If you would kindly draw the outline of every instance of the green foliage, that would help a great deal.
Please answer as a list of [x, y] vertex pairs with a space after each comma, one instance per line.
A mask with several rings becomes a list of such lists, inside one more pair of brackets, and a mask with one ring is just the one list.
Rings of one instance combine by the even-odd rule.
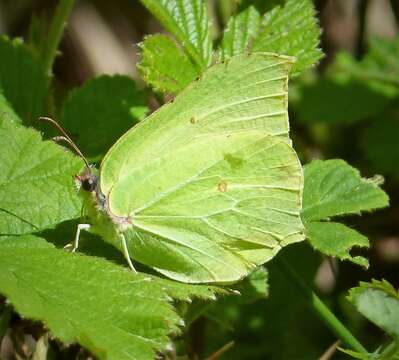
[[60, 118], [60, 122], [71, 136], [75, 139], [77, 144], [83, 153], [92, 160], [101, 158], [104, 154], [119, 137], [139, 121], [147, 111], [146, 102], [146, 93], [138, 89], [134, 81], [125, 76], [115, 75], [117, 76], [102, 76], [89, 81], [82, 86], [73, 91], [63, 106]]
[[[363, 179], [357, 170], [341, 160], [316, 161], [304, 167], [304, 175], [288, 134], [287, 84], [293, 56], [298, 59], [290, 73], [293, 77], [316, 63], [322, 56], [319, 45], [320, 30], [312, 0], [254, 0], [209, 2], [201, 0], [141, 0], [170, 35], [153, 34], [142, 39], [139, 69], [144, 80], [156, 93], [138, 89], [134, 81], [124, 76], [103, 76], [92, 80], [70, 93], [60, 110], [58, 95], [65, 91], [63, 78], [55, 79], [49, 95], [49, 80], [60, 39], [75, 0], [60, 0], [50, 21], [36, 16], [30, 27], [29, 43], [0, 37], [0, 294], [8, 299], [0, 298], [0, 336], [15, 337], [11, 306], [22, 318], [45, 323], [36, 339], [34, 358], [52, 357], [53, 336], [67, 345], [77, 342], [99, 359], [152, 359], [156, 357], [202, 357], [235, 338], [235, 349], [226, 356], [232, 359], [272, 358], [277, 360], [318, 358], [335, 339], [303, 306], [297, 289], [313, 283], [321, 261], [320, 253], [368, 267], [367, 259], [351, 254], [353, 247], [368, 247], [368, 239], [350, 227], [335, 221], [336, 217], [387, 207], [388, 197], [379, 187], [381, 178]], [[300, 119], [302, 129], [292, 126], [305, 157], [313, 151], [306, 136], [317, 133], [317, 122], [322, 122], [331, 143], [360, 134], [364, 153], [375, 169], [393, 177], [398, 174], [397, 117], [399, 41], [375, 39], [370, 41], [369, 52], [359, 61], [346, 53], [339, 54], [323, 76], [312, 72], [298, 82], [294, 92], [294, 119]], [[387, 332], [395, 341], [369, 354], [364, 348], [326, 307], [319, 315], [350, 349], [344, 352], [360, 359], [398, 359], [399, 293], [385, 281], [374, 281], [352, 290], [349, 297], [362, 314]], [[93, 194], [83, 210], [72, 179], [83, 168], [83, 162], [58, 145], [42, 139], [38, 132], [21, 125], [34, 125], [37, 117], [48, 110], [59, 120], [90, 161], [98, 162], [108, 150], [100, 169], [100, 190], [106, 194], [105, 200]], [[93, 222], [92, 230], [105, 236], [83, 233], [78, 254], [59, 249], [72, 239], [81, 214], [87, 212]], [[137, 274], [127, 271], [120, 248], [120, 234], [125, 234], [132, 257], [139, 261]], [[177, 282], [153, 275], [156, 270], [182, 282], [228, 282], [228, 288]], [[340, 123], [359, 126], [345, 136], [337, 137], [328, 130]], [[177, 96], [140, 123], [150, 103], [152, 111], [156, 100], [162, 105], [164, 94]], [[337, 296], [341, 290], [339, 283], [327, 300], [340, 318]], [[317, 313], [316, 295], [308, 289], [302, 294]], [[280, 265], [284, 263], [294, 275], [291, 285]], [[190, 346], [205, 341], [203, 354]], [[348, 160], [352, 161], [360, 147], [352, 146]], [[278, 258], [267, 263], [267, 270], [256, 266], [272, 259], [281, 250]], [[323, 157], [337, 156], [337, 152], [321, 150]], [[312, 248], [305, 242], [292, 246], [304, 238], [304, 228]]]
[[142, 2], [158, 20], [182, 45], [198, 68], [203, 71], [210, 64], [212, 53], [212, 42], [210, 34], [210, 24], [208, 19], [206, 5], [204, 1], [200, 0], [141, 0]]
[[367, 179], [361, 178], [359, 171], [349, 165], [342, 160], [337, 160], [317, 161], [317, 160], [305, 166], [305, 185], [303, 197], [303, 211], [302, 215], [305, 222], [324, 220], [330, 217], [348, 214], [359, 214], [363, 211], [369, 211], [387, 206], [388, 204], [388, 196], [377, 186], [379, 185], [378, 178], [372, 179]]
[[56, 337], [68, 344], [77, 342], [88, 349], [100, 359], [153, 359], [156, 351], [165, 350], [169, 345], [168, 335], [177, 334], [183, 324], [170, 303], [171, 297], [180, 300], [186, 300], [196, 295], [208, 300], [214, 298], [214, 290], [206, 286], [187, 286], [143, 274], [134, 274], [130, 271], [105, 260], [79, 255], [71, 254], [55, 248], [43, 239], [31, 236], [0, 240], [0, 292], [7, 296], [17, 311], [22, 315], [29, 318], [43, 321]]
[[43, 67], [36, 59], [28, 47], [23, 44], [20, 39], [11, 40], [1, 35], [0, 40], [0, 87], [5, 97], [12, 106], [24, 124], [31, 125], [36, 118], [44, 113], [45, 98], [48, 91], [48, 80]]
[[356, 264], [360, 265], [366, 268], [368, 267], [368, 260], [361, 256], [350, 256], [349, 250], [355, 247], [369, 247], [369, 242], [367, 238], [356, 231], [340, 223], [312, 221], [306, 224], [306, 234], [313, 247], [317, 250], [328, 256], [332, 256], [337, 257], [341, 260], [349, 260]]
[[318, 48], [320, 33], [320, 29], [315, 18], [315, 10], [312, 0], [287, 0], [284, 6], [277, 6], [271, 11], [264, 16], [259, 32], [259, 36], [254, 39], [252, 51], [266, 51], [293, 56], [298, 58], [292, 70], [292, 74], [298, 74], [308, 67], [316, 63], [322, 57], [322, 52]]
[[350, 56], [341, 55], [342, 57], [338, 63], [341, 71], [345, 71], [353, 77], [363, 82], [367, 82], [376, 89], [384, 93], [398, 95], [399, 87], [399, 65], [396, 58], [399, 56], [399, 37], [395, 39], [373, 38], [369, 39], [369, 50], [368, 52], [361, 61], [357, 62]]
[[388, 197], [378, 186], [376, 179], [365, 179], [361, 177], [358, 171], [341, 160], [330, 160], [326, 161], [315, 161], [305, 166], [305, 181], [303, 197], [303, 208], [302, 217], [305, 223], [307, 237], [314, 248], [329, 256], [335, 256], [343, 260], [349, 260], [357, 264], [367, 267], [369, 262], [364, 258], [359, 256], [352, 257], [348, 251], [354, 246], [363, 247], [368, 247], [368, 240], [356, 231], [342, 224], [328, 222], [331, 217], [349, 214], [359, 214], [363, 211], [369, 211], [388, 205]]
[[261, 23], [261, 15], [257, 9], [253, 6], [248, 6], [248, 7], [236, 14], [230, 17], [224, 33], [220, 49], [221, 51], [221, 59], [224, 60], [229, 57], [248, 52], [251, 50], [252, 44], [255, 38], [258, 36]]
[[[210, 30], [210, 24], [206, 16], [206, 3], [199, 0], [184, 0], [164, 1], [142, 0], [143, 3], [176, 39], [179, 45], [164, 35], [156, 35], [145, 38], [142, 48], [141, 62], [139, 67], [145, 81], [157, 91], [175, 93], [181, 90], [191, 81], [202, 73], [212, 60], [212, 42], [209, 34]], [[320, 32], [315, 16], [315, 11], [311, 0], [289, 0], [283, 7], [272, 3], [268, 4], [272, 10], [263, 15], [264, 7], [252, 2], [242, 4], [235, 15], [231, 16], [222, 35], [221, 43], [218, 49], [220, 56], [214, 56], [223, 61], [233, 56], [255, 52], [270, 52], [279, 54], [295, 56], [297, 60], [293, 68], [293, 74], [298, 74], [308, 67], [315, 64], [320, 58], [322, 54], [318, 47]]]
[[32, 129], [28, 129], [12, 123], [5, 116], [0, 116], [0, 169], [0, 234], [24, 234], [52, 227], [61, 222], [79, 216], [81, 204], [76, 192], [73, 182], [73, 176], [82, 168], [82, 161], [72, 156], [60, 147], [52, 142], [43, 142], [39, 133]]
[[[224, 344], [233, 339], [235, 344], [232, 350], [226, 354], [226, 358], [233, 360], [252, 359], [271, 359], [275, 360], [308, 359], [318, 359], [328, 345], [328, 332], [313, 313], [307, 308], [298, 292], [281, 272], [276, 259], [267, 264], [268, 280], [268, 292], [267, 297], [259, 297], [256, 302], [240, 302], [240, 296], [224, 297], [208, 307], [205, 316], [208, 321], [205, 329], [207, 349], [209, 353], [220, 344]], [[301, 278], [308, 283], [312, 282], [320, 262], [320, 256], [305, 243], [301, 242], [297, 244], [284, 248], [278, 256], [284, 258]], [[325, 339], [320, 342], [314, 339]], [[335, 340], [332, 336], [331, 343]]]
[[348, 349], [339, 349], [343, 352], [349, 355], [353, 358], [364, 360], [399, 360], [399, 293], [390, 283], [385, 280], [373, 280], [370, 282], [360, 282], [359, 286], [351, 289], [348, 298], [356, 307], [359, 312], [376, 325], [382, 329], [392, 337], [394, 341], [383, 349], [379, 347], [374, 352], [365, 354], [356, 352]]
[[373, 279], [371, 283], [361, 282], [359, 286], [350, 290], [349, 296], [349, 300], [354, 303], [358, 311], [375, 324], [385, 331], [397, 341], [399, 341], [399, 292], [389, 283], [385, 280], [379, 281]]
[[319, 78], [314, 77], [309, 79], [303, 79], [297, 87], [297, 97], [292, 105], [300, 121], [309, 124], [320, 122], [330, 123], [333, 124], [338, 123], [351, 124], [368, 117], [374, 116], [386, 107], [393, 99], [392, 95], [380, 91], [371, 85], [370, 82], [357, 80], [345, 72], [336, 72], [331, 69], [323, 77]]
[[146, 37], [141, 45], [141, 59], [138, 67], [144, 80], [157, 91], [175, 94], [184, 88], [198, 76], [198, 70], [187, 55], [178, 45], [174, 40], [164, 35], [158, 34]]

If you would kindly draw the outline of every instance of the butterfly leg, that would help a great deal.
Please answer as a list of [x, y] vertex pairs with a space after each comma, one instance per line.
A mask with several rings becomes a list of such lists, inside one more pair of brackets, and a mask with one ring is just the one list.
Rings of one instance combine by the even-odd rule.
[[90, 224], [78, 224], [76, 233], [74, 242], [73, 247], [71, 251], [71, 252], [75, 252], [78, 248], [79, 244], [80, 232], [83, 230], [89, 230], [90, 228]]
[[126, 259], [131, 270], [135, 273], [137, 273], [137, 272], [132, 263], [130, 257], [128, 249], [126, 240], [123, 234], [121, 234], [122, 244], [123, 248], [123, 252]]

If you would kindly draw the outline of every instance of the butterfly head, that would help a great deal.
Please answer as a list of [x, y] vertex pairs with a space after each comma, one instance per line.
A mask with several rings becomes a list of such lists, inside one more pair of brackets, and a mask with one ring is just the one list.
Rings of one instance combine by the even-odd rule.
[[93, 172], [94, 168], [90, 167], [85, 167], [85, 169], [79, 174], [75, 176], [75, 179], [77, 183], [79, 189], [82, 189], [87, 192], [97, 192], [98, 190], [98, 175], [94, 173]]

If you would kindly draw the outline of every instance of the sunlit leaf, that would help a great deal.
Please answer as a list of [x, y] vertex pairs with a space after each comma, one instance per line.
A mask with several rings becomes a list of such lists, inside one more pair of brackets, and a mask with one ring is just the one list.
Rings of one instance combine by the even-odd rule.
[[170, 341], [169, 336], [178, 333], [183, 323], [174, 310], [171, 303], [172, 297], [183, 301], [199, 295], [205, 299], [215, 299], [214, 290], [207, 286], [195, 286], [185, 285], [143, 274], [135, 274], [125, 268], [102, 259], [73, 254], [55, 248], [41, 238], [29, 236], [0, 239], [0, 293], [6, 296], [18, 312], [25, 317], [44, 322], [53, 335], [67, 344], [77, 342], [101, 359], [154, 359], [156, 351], [162, 351], [168, 348]]
[[265, 14], [258, 36], [254, 39], [252, 50], [273, 52], [286, 55], [295, 56], [297, 60], [292, 70], [292, 74], [297, 74], [316, 63], [321, 58], [322, 53], [319, 48], [320, 28], [317, 20], [313, 3], [311, 0], [289, 0], [282, 6], [277, 6]]
[[62, 221], [78, 217], [81, 209], [81, 202], [78, 197], [74, 182], [73, 177], [82, 168], [82, 161], [72, 156], [61, 147], [49, 141], [43, 142], [39, 133], [32, 129], [28, 129], [10, 122], [7, 118], [0, 115], [0, 169], [0, 234], [22, 234], [39, 231], [54, 226]]
[[210, 64], [212, 52], [212, 40], [210, 36], [210, 25], [207, 14], [206, 2], [202, 0], [140, 0], [150, 11], [159, 22], [177, 39], [200, 69], [204, 69]]
[[307, 222], [326, 219], [333, 216], [349, 214], [359, 214], [363, 211], [369, 211], [387, 206], [388, 204], [388, 197], [372, 179], [366, 179], [361, 177], [359, 171], [349, 165], [342, 160], [329, 160], [325, 161], [315, 161], [305, 166], [305, 184], [303, 198], [303, 219]]
[[138, 67], [144, 80], [157, 91], [173, 93], [177, 93], [185, 87], [196, 78], [199, 74], [198, 70], [184, 51], [170, 38], [164, 35], [158, 34], [157, 35], [147, 36], [141, 46], [141, 59]]
[[351, 256], [350, 251], [355, 247], [369, 247], [368, 239], [356, 231], [342, 224], [329, 221], [331, 217], [349, 214], [359, 214], [363, 211], [371, 211], [388, 205], [388, 198], [384, 191], [379, 188], [381, 178], [367, 179], [361, 178], [359, 171], [349, 165], [342, 160], [333, 160], [321, 161], [312, 162], [304, 167], [305, 181], [303, 199], [303, 210], [302, 215], [305, 225], [307, 237], [313, 247], [326, 255], [336, 257], [342, 260], [348, 260], [364, 267], [368, 267], [368, 260], [361, 256]]

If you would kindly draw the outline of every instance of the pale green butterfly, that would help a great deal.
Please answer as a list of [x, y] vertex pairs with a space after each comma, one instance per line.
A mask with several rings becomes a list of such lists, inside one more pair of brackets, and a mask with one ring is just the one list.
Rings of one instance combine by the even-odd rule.
[[[122, 136], [111, 148], [102, 161], [98, 175], [89, 166], [78, 177], [85, 200], [92, 231], [123, 250], [130, 267], [134, 269], [130, 257], [175, 280], [191, 283], [229, 283], [241, 279], [257, 266], [267, 262], [284, 246], [304, 239], [303, 227], [300, 217], [303, 182], [302, 168], [288, 136], [287, 90], [289, 70], [292, 64], [291, 58], [265, 53], [238, 56], [211, 67], [203, 73], [201, 79], [192, 83], [171, 102], [163, 106]], [[80, 230], [89, 228], [84, 224], [79, 226], [75, 245], [76, 249]]]

